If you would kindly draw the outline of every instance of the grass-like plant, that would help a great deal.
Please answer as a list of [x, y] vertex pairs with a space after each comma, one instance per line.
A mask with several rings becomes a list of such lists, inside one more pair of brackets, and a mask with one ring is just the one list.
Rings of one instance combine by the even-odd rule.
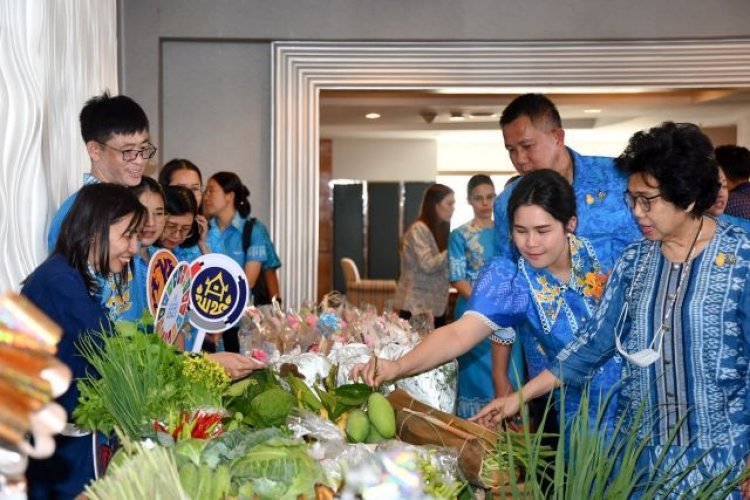
[[[552, 455], [544, 443], [544, 422], [549, 416], [553, 398], [549, 397], [542, 421], [535, 432], [530, 432], [530, 420], [526, 407], [522, 404], [523, 433], [503, 432], [497, 446], [498, 463], [505, 464], [508, 471], [520, 470], [521, 474], [507, 474], [507, 483], [497, 486], [497, 493], [514, 498], [570, 500], [591, 499], [625, 500], [634, 497], [646, 499], [667, 498], [675, 494], [680, 482], [696, 469], [709, 450], [683, 466], [680, 461], [687, 449], [683, 448], [677, 456], [668, 458], [668, 454], [685, 419], [680, 420], [670, 434], [662, 451], [648, 470], [643, 469], [639, 461], [650, 442], [650, 438], [640, 439], [637, 430], [648, 408], [642, 403], [635, 416], [628, 419], [622, 414], [610, 433], [605, 429], [604, 414], [609, 398], [599, 407], [594, 423], [589, 415], [591, 401], [587, 390], [583, 391], [578, 411], [570, 421], [565, 420], [564, 385], [560, 390], [560, 431], [557, 450]], [[732, 477], [736, 465], [728, 464], [725, 469], [690, 493], [690, 498], [703, 499], [725, 498], [739, 487], [748, 474]]]

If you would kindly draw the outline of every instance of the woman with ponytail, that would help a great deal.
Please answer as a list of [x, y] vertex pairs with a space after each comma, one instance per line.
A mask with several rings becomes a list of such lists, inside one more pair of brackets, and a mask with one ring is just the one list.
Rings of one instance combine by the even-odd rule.
[[[256, 299], [259, 291], [256, 286], [262, 272], [272, 297], [278, 295], [278, 285], [274, 285], [268, 277], [271, 271], [275, 282], [275, 271], [281, 264], [265, 227], [260, 221], [250, 218], [251, 208], [249, 200], [250, 192], [237, 175], [230, 172], [218, 172], [208, 180], [203, 198], [205, 213], [209, 219], [208, 230], [208, 244], [212, 250], [229, 256], [244, 268], [248, 282]], [[243, 233], [246, 223], [252, 224], [249, 242], [243, 244]]]

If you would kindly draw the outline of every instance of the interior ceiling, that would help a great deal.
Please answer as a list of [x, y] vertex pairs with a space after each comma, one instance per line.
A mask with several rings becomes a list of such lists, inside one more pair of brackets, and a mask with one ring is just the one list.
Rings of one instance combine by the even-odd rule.
[[[464, 89], [445, 91], [401, 91], [379, 90], [367, 91], [325, 90], [321, 92], [320, 103], [321, 137], [379, 138], [435, 138], [472, 132], [498, 131], [498, 119], [504, 108], [518, 93], [493, 93]], [[667, 120], [692, 122], [704, 127], [733, 127], [739, 118], [750, 114], [750, 88], [735, 89], [696, 89], [632, 91], [623, 92], [601, 91], [546, 93], [556, 104], [562, 116], [564, 128], [582, 133], [600, 131], [615, 132], [619, 129], [631, 130], [645, 128]], [[382, 117], [374, 120], [365, 118], [366, 113], [378, 112]], [[461, 121], [451, 120], [451, 114], [464, 117]]]

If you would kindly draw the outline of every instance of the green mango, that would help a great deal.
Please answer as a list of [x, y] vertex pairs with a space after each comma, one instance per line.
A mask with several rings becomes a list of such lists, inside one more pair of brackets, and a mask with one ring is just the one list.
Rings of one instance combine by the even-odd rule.
[[368, 413], [369, 419], [380, 435], [385, 439], [389, 439], [395, 437], [396, 425], [395, 412], [389, 401], [381, 394], [377, 392], [373, 392], [368, 399]]

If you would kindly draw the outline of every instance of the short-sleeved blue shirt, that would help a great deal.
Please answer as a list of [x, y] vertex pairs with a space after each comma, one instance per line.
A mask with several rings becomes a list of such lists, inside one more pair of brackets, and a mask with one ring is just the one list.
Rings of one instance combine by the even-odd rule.
[[231, 257], [242, 267], [248, 262], [262, 262], [262, 269], [279, 268], [281, 264], [271, 242], [266, 229], [261, 222], [256, 219], [253, 225], [250, 242], [246, 253], [243, 248], [242, 235], [246, 220], [236, 212], [231, 222], [224, 230], [220, 230], [215, 218], [210, 219], [207, 240], [208, 245], [213, 252], [224, 254]]
[[[534, 268], [522, 256], [514, 261], [499, 256], [482, 269], [465, 314], [478, 316], [494, 330], [493, 339], [499, 343], [512, 344], [517, 331], [522, 344], [530, 378], [550, 368], [556, 357], [578, 334], [593, 316], [603, 295], [606, 279], [613, 262], [611, 257], [600, 259], [588, 240], [570, 235], [569, 239], [572, 265], [569, 283], [563, 283], [546, 268]], [[605, 397], [620, 379], [621, 362], [618, 358], [611, 360], [598, 371], [589, 388]], [[578, 410], [581, 394], [580, 389], [566, 391], [565, 412], [571, 418]], [[613, 400], [606, 410], [607, 425], [614, 429], [616, 405]], [[599, 398], [592, 398], [590, 410], [592, 418], [597, 416]]]
[[[577, 207], [577, 220], [576, 235], [588, 239], [598, 254], [604, 252], [608, 255], [619, 256], [625, 246], [639, 238], [641, 234], [629, 208], [624, 200], [624, 193], [627, 188], [627, 177], [615, 167], [613, 159], [608, 157], [583, 156], [568, 148], [573, 162], [574, 173], [573, 184]], [[509, 199], [515, 187], [515, 183], [507, 187], [495, 200], [494, 208], [495, 233], [499, 249], [499, 255], [514, 259], [519, 256], [512, 245], [507, 211]]]

